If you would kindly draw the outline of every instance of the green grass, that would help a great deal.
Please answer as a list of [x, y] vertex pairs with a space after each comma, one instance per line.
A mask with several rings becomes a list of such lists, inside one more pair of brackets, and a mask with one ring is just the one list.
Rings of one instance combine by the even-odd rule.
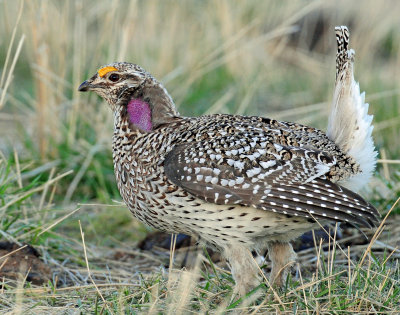
[[[399, 205], [393, 209], [384, 230], [371, 249], [357, 243], [357, 231], [350, 238], [350, 258], [344, 240], [335, 244], [335, 252], [326, 245], [300, 253], [301, 273], [288, 278], [286, 287], [278, 291], [263, 285], [257, 289], [264, 294], [253, 306], [231, 298], [233, 278], [221, 265], [214, 265], [200, 249], [197, 267], [188, 271], [166, 269], [170, 261], [169, 251], [142, 252], [135, 247], [149, 230], [133, 218], [122, 204], [115, 182], [111, 154], [112, 116], [109, 109], [98, 97], [78, 94], [77, 87], [101, 65], [116, 60], [125, 60], [140, 64], [166, 85], [182, 114], [190, 116], [216, 112], [261, 115], [284, 120], [301, 122], [325, 129], [333, 86], [335, 49], [334, 25], [348, 24], [351, 32], [351, 45], [356, 51], [356, 76], [374, 115], [374, 138], [381, 160], [372, 182], [363, 193], [384, 215], [390, 211], [400, 194], [400, 113], [398, 75], [400, 37], [399, 6], [398, 2], [367, 3], [361, 7], [355, 2], [315, 1], [311, 2], [249, 1], [244, 2], [222, 1], [186, 1], [181, 3], [150, 1], [134, 2], [69, 1], [23, 2], [3, 1], [0, 5], [0, 152], [0, 239], [35, 246], [60, 280], [39, 287], [20, 280], [1, 279], [0, 312], [52, 313], [75, 312], [102, 314], [171, 313], [225, 313], [232, 309], [258, 313], [268, 312], [338, 314], [371, 312], [387, 314], [400, 312], [398, 249], [390, 256], [400, 237], [396, 221], [400, 212]], [[86, 263], [78, 220], [83, 228], [91, 278]], [[175, 261], [185, 255], [176, 250]], [[20, 54], [16, 56], [18, 43], [22, 43]]]

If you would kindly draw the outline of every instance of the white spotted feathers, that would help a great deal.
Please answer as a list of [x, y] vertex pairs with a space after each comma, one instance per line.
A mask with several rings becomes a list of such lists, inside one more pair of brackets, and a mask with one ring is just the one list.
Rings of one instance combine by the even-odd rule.
[[[317, 146], [315, 140], [319, 131], [309, 128], [309, 135], [305, 136], [300, 125], [288, 125], [284, 123], [256, 117], [243, 117], [224, 115], [214, 116], [204, 116], [196, 121], [186, 132], [191, 133], [194, 128], [199, 133], [188, 142], [177, 144], [167, 155], [164, 164], [165, 173], [172, 182], [202, 200], [223, 205], [233, 204], [252, 207], [281, 214], [349, 222], [373, 226], [379, 217], [376, 210], [359, 196], [329, 180], [338, 164], [344, 164], [343, 158], [335, 145], [325, 137], [321, 137]], [[207, 130], [207, 137], [200, 131]], [[196, 142], [196, 138], [204, 139]]]

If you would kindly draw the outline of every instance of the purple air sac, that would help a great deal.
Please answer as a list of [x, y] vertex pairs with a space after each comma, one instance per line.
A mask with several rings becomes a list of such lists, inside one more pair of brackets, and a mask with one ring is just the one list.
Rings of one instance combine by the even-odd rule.
[[144, 101], [139, 99], [132, 99], [128, 104], [127, 109], [129, 116], [129, 118], [130, 122], [139, 128], [145, 131], [152, 131], [151, 112], [150, 105]]

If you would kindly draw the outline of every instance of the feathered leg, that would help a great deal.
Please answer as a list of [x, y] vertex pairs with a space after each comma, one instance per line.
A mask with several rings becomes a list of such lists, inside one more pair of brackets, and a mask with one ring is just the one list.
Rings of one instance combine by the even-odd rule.
[[273, 242], [268, 242], [267, 246], [268, 250], [269, 257], [272, 262], [272, 268], [270, 278], [270, 282], [280, 287], [283, 286], [285, 280], [286, 280], [288, 272], [291, 266], [295, 263], [297, 256], [289, 242], [281, 242], [275, 241]]
[[224, 248], [224, 256], [229, 262], [231, 269], [232, 275], [236, 283], [233, 293], [233, 296], [238, 295], [242, 297], [243, 296], [262, 282], [262, 279], [259, 268], [257, 264], [250, 251], [246, 248], [235, 245], [235, 246]]

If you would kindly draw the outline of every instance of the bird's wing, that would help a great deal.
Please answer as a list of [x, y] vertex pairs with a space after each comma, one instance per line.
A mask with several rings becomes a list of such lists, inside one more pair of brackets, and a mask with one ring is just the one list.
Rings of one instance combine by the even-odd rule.
[[199, 198], [215, 204], [238, 204], [289, 215], [320, 218], [358, 223], [368, 226], [376, 225], [378, 214], [376, 209], [356, 194], [325, 179], [325, 175], [336, 162], [334, 158], [323, 152], [313, 149], [285, 146], [273, 142], [272, 138], [267, 135], [252, 136], [249, 132], [243, 133], [229, 134], [215, 138], [211, 141], [207, 140], [176, 145], [167, 156], [164, 162], [164, 168], [167, 176], [173, 183]]

